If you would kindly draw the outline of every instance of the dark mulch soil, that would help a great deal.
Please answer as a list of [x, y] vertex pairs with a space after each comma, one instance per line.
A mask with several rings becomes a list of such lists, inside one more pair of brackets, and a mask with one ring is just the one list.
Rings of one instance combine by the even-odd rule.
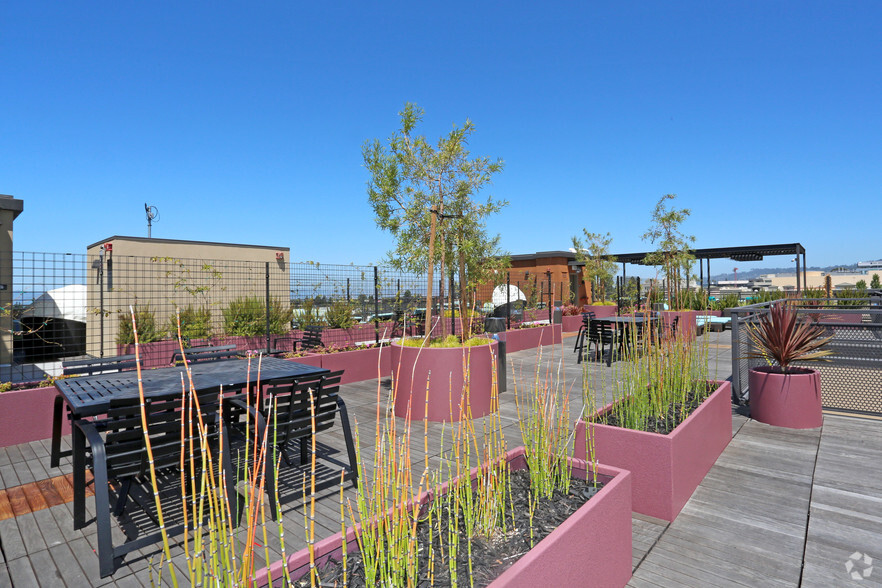
[[[531, 548], [530, 525], [528, 502], [529, 476], [527, 470], [512, 472], [512, 488], [513, 508], [508, 509], [512, 519], [507, 526], [508, 531], [489, 538], [478, 537], [472, 539], [471, 550], [472, 575], [475, 586], [486, 586], [512, 565]], [[551, 500], [541, 500], [532, 520], [534, 546], [599, 491], [603, 484], [593, 485], [590, 480], [572, 480], [569, 494], [556, 493]], [[419, 569], [422, 576], [417, 586], [426, 587], [431, 585], [442, 587], [451, 585], [448, 561], [442, 560], [438, 552], [438, 531], [421, 522], [417, 530], [419, 545], [426, 545], [429, 533], [434, 533], [433, 543], [435, 547], [434, 584], [430, 583], [425, 575], [428, 568], [428, 549], [419, 549]], [[351, 554], [348, 558], [347, 587], [366, 587], [361, 558], [358, 554]], [[469, 586], [469, 557], [466, 537], [461, 537], [457, 563], [457, 579], [459, 585]], [[342, 586], [342, 564], [332, 561], [318, 571], [322, 586]], [[305, 576], [293, 585], [299, 587], [309, 586], [309, 577]], [[447, 524], [442, 529], [446, 545]], [[446, 514], [441, 514], [441, 520], [447, 522]]]
[[[708, 383], [706, 392], [700, 395], [698, 390], [694, 390], [689, 392], [684, 403], [673, 403], [663, 418], [648, 418], [645, 428], [640, 429], [649, 432], [664, 434], [668, 434], [674, 430], [690, 414], [697, 409], [710, 393], [716, 389], [717, 385], [713, 383]], [[603, 423], [613, 426], [620, 426], [615, 414], [610, 412]]]

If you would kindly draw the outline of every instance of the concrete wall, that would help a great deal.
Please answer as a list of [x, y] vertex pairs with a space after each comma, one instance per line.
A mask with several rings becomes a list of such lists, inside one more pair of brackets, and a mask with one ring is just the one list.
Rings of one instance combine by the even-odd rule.
[[264, 301], [266, 290], [266, 263], [269, 262], [271, 298], [282, 302], [287, 308], [290, 303], [290, 252], [288, 248], [114, 236], [91, 245], [86, 249], [90, 265], [87, 296], [87, 353], [97, 356], [117, 355], [120, 318], [129, 319], [129, 305], [143, 307], [149, 304], [154, 314], [157, 328], [164, 328], [177, 307], [207, 308], [211, 311], [214, 334], [223, 334], [223, 311], [231, 301], [241, 297], [258, 297]]
[[0, 195], [0, 364], [8, 364], [12, 363], [13, 345], [13, 321], [12, 317], [13, 291], [13, 263], [12, 259], [13, 241], [13, 223], [15, 219], [23, 210], [23, 201], [7, 195]]

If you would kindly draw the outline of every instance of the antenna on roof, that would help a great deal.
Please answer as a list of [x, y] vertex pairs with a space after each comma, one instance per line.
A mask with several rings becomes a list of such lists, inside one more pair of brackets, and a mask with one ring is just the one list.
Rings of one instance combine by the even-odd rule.
[[151, 206], [145, 203], [145, 208], [147, 219], [148, 234], [148, 238], [151, 238], [152, 221], [159, 218], [158, 208], [154, 206]]

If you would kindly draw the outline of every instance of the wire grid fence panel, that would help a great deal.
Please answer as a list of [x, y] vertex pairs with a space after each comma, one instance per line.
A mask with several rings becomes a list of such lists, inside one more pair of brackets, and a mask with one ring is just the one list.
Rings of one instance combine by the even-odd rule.
[[[18, 365], [56, 361], [63, 357], [85, 354], [86, 287], [89, 264], [86, 255], [26, 252], [13, 252], [10, 257], [0, 261], [0, 269], [5, 287], [0, 293], [0, 332], [2, 339], [0, 362], [4, 367], [0, 372], [1, 381], [29, 379], [13, 368]], [[32, 379], [42, 379], [47, 374], [35, 367]], [[13, 377], [13, 370], [21, 377]]]
[[130, 310], [135, 309], [144, 368], [168, 365], [177, 343], [177, 309], [181, 311], [184, 340], [190, 345], [235, 344], [238, 349], [266, 349], [268, 335], [288, 333], [291, 327], [287, 264], [282, 260], [271, 262], [104, 255], [84, 255], [17, 252], [12, 255], [12, 287], [3, 306], [8, 312], [3, 331], [9, 352], [1, 363], [7, 367], [0, 374], [1, 381], [32, 381], [62, 374], [62, 361], [86, 356], [105, 357], [132, 353], [134, 340]]
[[134, 349], [130, 310], [134, 310], [138, 324], [139, 341], [144, 343], [145, 367], [167, 365], [176, 346], [178, 314], [181, 318], [181, 334], [187, 345], [233, 345], [242, 350], [267, 348], [270, 335], [282, 335], [291, 331], [291, 314], [288, 293], [288, 265], [282, 260], [272, 262], [223, 259], [185, 259], [169, 257], [147, 257], [125, 256], [114, 258], [95, 256], [89, 262], [95, 273], [94, 284], [88, 287], [87, 353], [96, 357], [132, 353]]
[[[828, 347], [833, 353], [826, 362], [810, 362], [794, 364], [817, 369], [821, 375], [822, 403], [825, 409], [866, 414], [882, 414], [882, 308], [865, 299], [850, 301], [848, 306], [834, 306], [838, 301], [820, 299], [798, 305], [798, 314], [824, 327], [833, 338]], [[762, 359], [745, 358], [751, 346], [746, 328], [748, 324], [756, 324], [761, 316], [768, 312], [770, 303], [733, 309], [732, 355], [733, 359], [733, 394], [742, 399], [749, 395], [748, 374], [750, 368], [766, 365]]]

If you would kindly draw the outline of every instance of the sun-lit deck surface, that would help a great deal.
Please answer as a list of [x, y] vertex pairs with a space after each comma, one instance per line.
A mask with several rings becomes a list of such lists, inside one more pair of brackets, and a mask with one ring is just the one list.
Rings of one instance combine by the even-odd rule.
[[[851, 572], [867, 569], [862, 559], [845, 568], [853, 553], [865, 554], [880, 562], [882, 551], [882, 421], [827, 415], [823, 430], [795, 431], [772, 428], [750, 420], [733, 409], [733, 440], [676, 520], [671, 524], [635, 514], [633, 520], [635, 586], [819, 586], [852, 585]], [[14, 514], [0, 521], [0, 586], [150, 586], [149, 561], [159, 561], [160, 543], [129, 555], [111, 578], [99, 579], [94, 522], [81, 531], [73, 531], [71, 505], [64, 501], [64, 480], [57, 477], [70, 473], [69, 458], [56, 469], [48, 468], [48, 440], [0, 449], [0, 488], [5, 488]], [[581, 409], [583, 371], [572, 352], [572, 338], [565, 337], [562, 346], [542, 347], [541, 364], [536, 350], [509, 354], [508, 391], [501, 393], [499, 413], [508, 447], [520, 444], [514, 389], [525, 390], [532, 378], [553, 371], [569, 392], [571, 416], [575, 419]], [[377, 412], [377, 396], [386, 396], [390, 382], [374, 380], [340, 387], [352, 419], [357, 421], [361, 435], [361, 458], [370, 459]], [[288, 554], [305, 545], [299, 472], [283, 467], [280, 488]], [[340, 531], [338, 486], [323, 491], [316, 517], [317, 539]], [[711, 376], [726, 380], [731, 370], [730, 334], [708, 333]], [[343, 463], [345, 452], [341, 435], [334, 429], [320, 436], [320, 453]], [[438, 463], [442, 426], [430, 423], [430, 463]], [[602, 363], [588, 362], [587, 377], [595, 383], [610, 379], [611, 371]], [[414, 424], [415, 468], [422, 472], [423, 424]], [[277, 526], [269, 524], [271, 560], [280, 557]], [[172, 548], [179, 580], [186, 578], [182, 548]], [[876, 570], [858, 585], [882, 585], [882, 570]], [[339, 475], [339, 468], [325, 466], [320, 471], [327, 479]], [[94, 516], [94, 499], [88, 498], [88, 517]], [[349, 484], [344, 494], [355, 496]]]

